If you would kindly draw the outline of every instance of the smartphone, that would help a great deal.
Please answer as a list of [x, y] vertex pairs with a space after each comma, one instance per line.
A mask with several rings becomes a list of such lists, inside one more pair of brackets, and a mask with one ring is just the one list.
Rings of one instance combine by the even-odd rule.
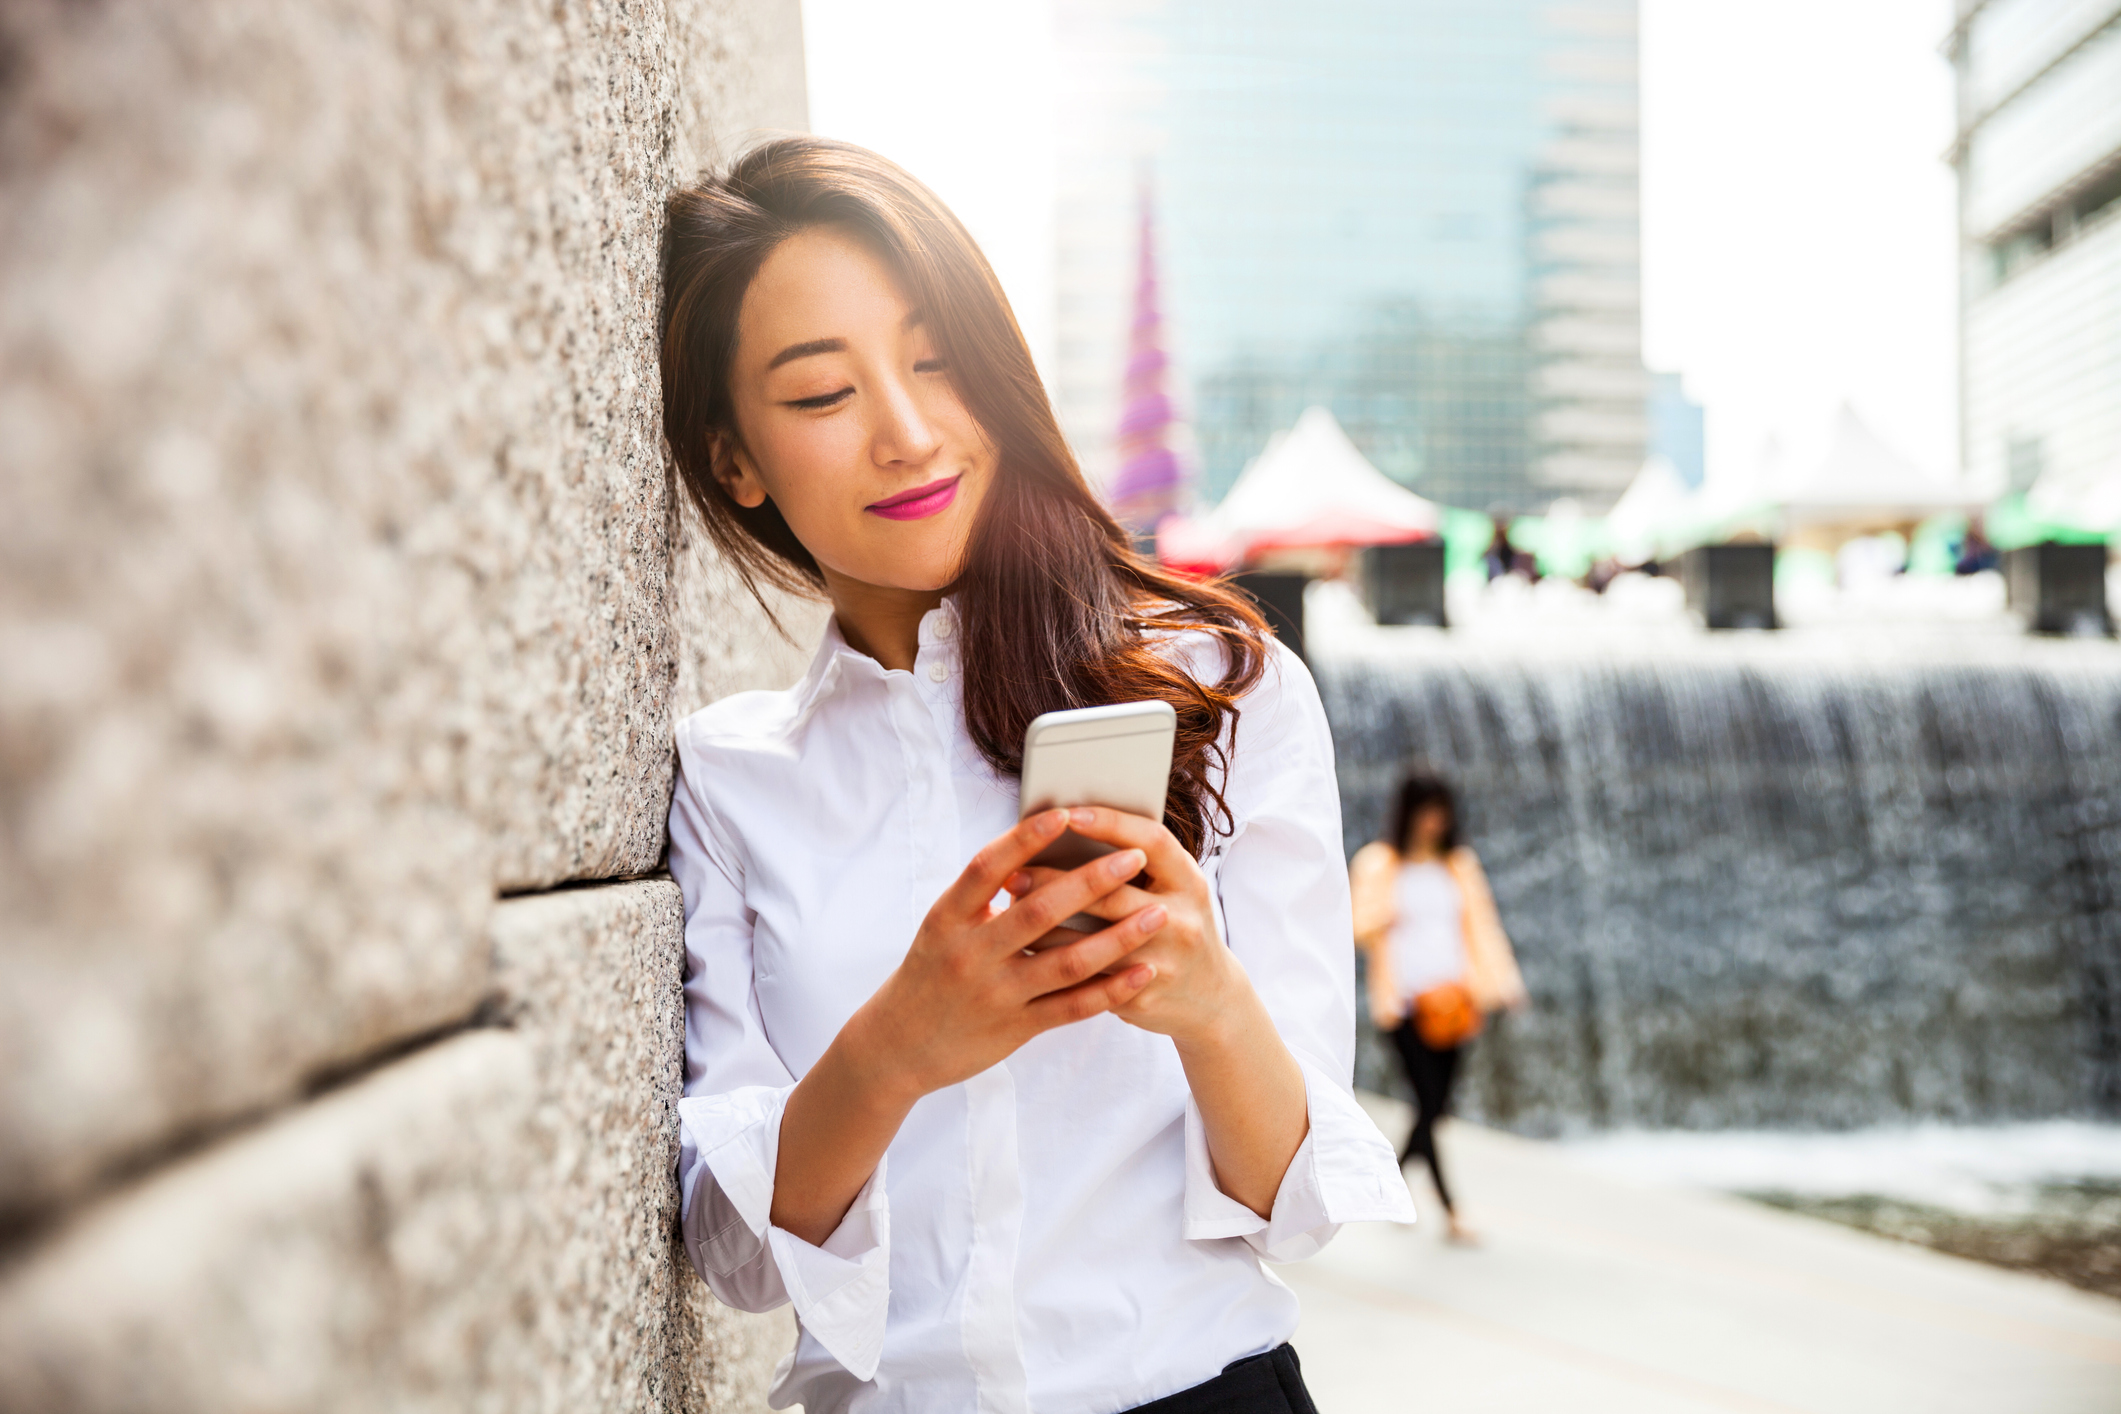
[[[1146, 701], [1047, 713], [1035, 719], [1027, 728], [1020, 781], [1020, 819], [1045, 809], [1090, 805], [1107, 807], [1159, 821], [1164, 816], [1175, 734], [1175, 712], [1167, 702]], [[1115, 850], [1113, 846], [1081, 836], [1070, 830], [1044, 849], [1031, 863], [1057, 869], [1072, 869]], [[1094, 931], [1108, 925], [1088, 914], [1076, 914], [1061, 925], [1079, 931]]]

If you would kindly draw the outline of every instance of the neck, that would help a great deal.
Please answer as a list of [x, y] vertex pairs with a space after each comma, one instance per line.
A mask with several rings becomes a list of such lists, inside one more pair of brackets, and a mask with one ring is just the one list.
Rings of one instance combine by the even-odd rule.
[[943, 590], [909, 590], [878, 586], [844, 578], [828, 569], [824, 572], [839, 631], [850, 647], [877, 660], [886, 669], [911, 670], [917, 657], [919, 624], [922, 616], [941, 605]]
[[1444, 854], [1438, 843], [1425, 841], [1411, 844], [1402, 851], [1403, 862], [1414, 863], [1437, 862], [1444, 858]]

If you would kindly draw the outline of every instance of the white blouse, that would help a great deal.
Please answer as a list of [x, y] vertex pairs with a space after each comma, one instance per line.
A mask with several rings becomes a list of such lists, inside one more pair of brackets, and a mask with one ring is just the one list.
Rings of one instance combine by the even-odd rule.
[[[1204, 860], [1224, 938], [1242, 962], [1305, 1076], [1310, 1126], [1265, 1220], [1217, 1189], [1200, 1120], [1172, 1041], [1105, 1015], [1040, 1035], [987, 1072], [919, 1100], [837, 1230], [818, 1247], [770, 1224], [779, 1124], [790, 1090], [899, 962], [930, 906], [977, 849], [1017, 821], [1017, 784], [990, 769], [963, 730], [954, 613], [948, 604], [923, 617], [914, 671], [888, 671], [829, 629], [806, 676], [792, 690], [737, 694], [682, 721], [669, 863], [686, 899], [687, 1084], [680, 1104], [683, 1237], [691, 1260], [720, 1300], [754, 1312], [793, 1302], [801, 1336], [777, 1373], [771, 1404], [835, 1411], [1121, 1411], [1213, 1378], [1228, 1363], [1285, 1342], [1298, 1322], [1296, 1297], [1261, 1264], [1312, 1255], [1347, 1221], [1415, 1218], [1391, 1148], [1354, 1100], [1351, 922], [1330, 738], [1316, 689], [1300, 661], [1277, 645], [1262, 683], [1244, 697], [1225, 794], [1235, 822]], [[1166, 650], [1198, 674], [1221, 666], [1222, 649], [1206, 634], [1171, 637]]]
[[1409, 1002], [1421, 993], [1464, 977], [1468, 964], [1463, 918], [1463, 903], [1458, 884], [1444, 864], [1435, 862], [1403, 863], [1394, 882], [1396, 915], [1389, 937], [1392, 976], [1401, 1001]]

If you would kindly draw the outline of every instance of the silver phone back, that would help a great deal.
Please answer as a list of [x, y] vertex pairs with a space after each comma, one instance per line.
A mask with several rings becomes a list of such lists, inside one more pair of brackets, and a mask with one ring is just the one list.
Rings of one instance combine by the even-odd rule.
[[[1096, 804], [1161, 821], [1164, 812], [1175, 732], [1175, 712], [1167, 702], [1139, 702], [1043, 714], [1027, 728], [1020, 788], [1020, 818], [1048, 808]], [[1071, 868], [1110, 851], [1111, 847], [1067, 833], [1033, 862], [1058, 868]]]

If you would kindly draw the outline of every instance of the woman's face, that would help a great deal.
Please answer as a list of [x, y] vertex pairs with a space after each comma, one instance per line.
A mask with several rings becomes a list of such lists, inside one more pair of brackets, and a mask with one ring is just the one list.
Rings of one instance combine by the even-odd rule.
[[956, 579], [971, 525], [995, 475], [997, 457], [959, 397], [922, 317], [908, 301], [891, 269], [857, 238], [835, 227], [813, 227], [785, 240], [763, 263], [742, 301], [730, 388], [742, 441], [718, 459], [717, 474], [738, 504], [751, 507], [771, 498], [798, 539], [832, 579], [885, 588], [933, 592]]
[[1440, 801], [1431, 801], [1417, 808], [1411, 823], [1409, 844], [1415, 852], [1430, 853], [1439, 849], [1449, 830], [1452, 818], [1450, 808]]

